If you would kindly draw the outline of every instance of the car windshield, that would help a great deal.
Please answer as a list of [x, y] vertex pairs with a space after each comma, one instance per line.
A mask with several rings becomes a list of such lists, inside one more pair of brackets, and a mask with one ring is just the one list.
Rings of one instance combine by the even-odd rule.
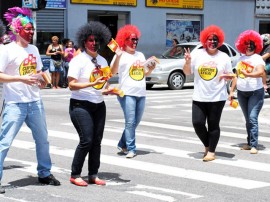
[[162, 56], [163, 58], [167, 58], [182, 59], [184, 58], [185, 51], [183, 50], [189, 48], [191, 52], [196, 46], [197, 45], [188, 45], [180, 44], [174, 47], [170, 48], [163, 53]]

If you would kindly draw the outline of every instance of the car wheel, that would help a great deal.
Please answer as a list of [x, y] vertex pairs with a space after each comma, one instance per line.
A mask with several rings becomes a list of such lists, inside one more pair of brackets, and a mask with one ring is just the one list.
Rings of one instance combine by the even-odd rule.
[[[227, 81], [227, 84], [226, 85], [228, 94], [230, 94], [231, 87], [232, 83], [232, 80]], [[233, 96], [233, 98], [237, 98], [237, 89], [235, 88]]]
[[171, 90], [178, 90], [182, 89], [185, 81], [185, 77], [184, 77], [183, 73], [179, 72], [175, 72], [171, 74], [168, 80], [168, 85]]
[[146, 84], [146, 89], [148, 90], [152, 88], [154, 84]]

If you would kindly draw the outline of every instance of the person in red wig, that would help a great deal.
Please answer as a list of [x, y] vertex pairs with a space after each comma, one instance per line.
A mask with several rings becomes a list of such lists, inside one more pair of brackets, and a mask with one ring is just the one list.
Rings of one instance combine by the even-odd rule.
[[146, 60], [144, 54], [140, 52], [136, 51], [139, 39], [141, 35], [139, 30], [136, 26], [128, 24], [122, 27], [118, 32], [116, 37], [116, 41], [119, 46], [113, 59], [110, 66], [113, 74], [118, 73], [119, 77], [119, 81], [120, 87], [124, 92], [124, 97], [116, 96], [121, 106], [124, 113], [125, 121], [125, 128], [123, 132], [120, 140], [118, 144], [118, 148], [122, 154], [126, 154], [126, 158], [132, 158], [136, 155], [135, 132], [136, 128], [140, 122], [143, 115], [144, 110], [145, 106], [146, 88], [145, 76], [149, 75], [155, 67], [155, 65], [148, 65], [148, 68], [144, 68], [143, 62]]
[[[218, 50], [218, 48], [224, 43], [224, 34], [221, 28], [215, 25], [210, 25], [203, 30], [200, 34], [200, 41], [203, 45], [203, 49], [199, 49], [190, 53], [189, 49], [185, 50], [185, 62], [183, 70], [186, 75], [194, 73], [194, 89], [192, 107], [192, 122], [196, 133], [202, 142], [205, 148], [203, 161], [210, 161], [215, 160], [215, 152], [220, 136], [220, 122], [221, 116], [225, 103], [228, 98], [226, 87], [226, 81], [223, 76], [232, 72], [231, 60], [227, 54]], [[207, 120], [207, 126], [205, 125]]]
[[258, 144], [258, 117], [263, 105], [264, 101], [264, 97], [265, 93], [262, 81], [262, 76], [264, 73], [265, 63], [262, 57], [259, 55], [262, 50], [263, 46], [263, 42], [260, 34], [253, 30], [246, 30], [239, 35], [235, 43], [235, 45], [239, 52], [243, 54], [240, 58], [237, 64], [237, 81], [235, 80], [233, 81], [229, 99], [231, 99], [233, 95], [233, 91], [237, 86], [237, 94], [238, 100], [246, 121], [247, 139], [247, 144], [240, 149], [244, 150], [250, 150], [250, 154], [257, 154], [258, 152], [257, 148]]

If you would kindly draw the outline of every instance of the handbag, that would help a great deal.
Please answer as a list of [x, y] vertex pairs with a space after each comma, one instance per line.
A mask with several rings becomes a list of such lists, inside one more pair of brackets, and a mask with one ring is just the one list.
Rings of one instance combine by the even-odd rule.
[[62, 61], [60, 60], [61, 61], [53, 60], [53, 64], [55, 67], [56, 68], [60, 68], [62, 64]]

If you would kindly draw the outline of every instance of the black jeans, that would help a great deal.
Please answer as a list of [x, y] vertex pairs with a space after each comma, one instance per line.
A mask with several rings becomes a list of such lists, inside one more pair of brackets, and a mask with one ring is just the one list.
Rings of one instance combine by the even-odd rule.
[[75, 178], [80, 177], [85, 159], [88, 153], [88, 176], [96, 175], [100, 166], [101, 143], [103, 136], [105, 122], [106, 116], [106, 107], [104, 102], [96, 104], [91, 102], [78, 100], [74, 99], [70, 99], [70, 107], [69, 111], [71, 120], [78, 133], [80, 141], [76, 149], [71, 168], [71, 176]]
[[[215, 152], [216, 147], [218, 143], [220, 136], [220, 129], [219, 125], [222, 112], [223, 109], [226, 101], [210, 102], [203, 102], [193, 101], [192, 106], [192, 120], [193, 126], [197, 135], [204, 145], [205, 147], [209, 147], [209, 152]], [[208, 129], [206, 126], [206, 119], [207, 121]]]

